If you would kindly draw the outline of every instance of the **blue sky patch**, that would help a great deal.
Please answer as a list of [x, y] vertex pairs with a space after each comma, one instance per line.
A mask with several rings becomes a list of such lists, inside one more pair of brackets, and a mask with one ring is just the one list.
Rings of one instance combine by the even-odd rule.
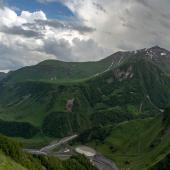
[[12, 8], [13, 10], [14, 8], [19, 15], [22, 10], [33, 12], [36, 11], [41, 10], [46, 14], [47, 18], [52, 19], [57, 19], [64, 20], [70, 17], [74, 17], [74, 14], [63, 4], [59, 2], [44, 3], [40, 3], [35, 0], [6, 0], [6, 5]]

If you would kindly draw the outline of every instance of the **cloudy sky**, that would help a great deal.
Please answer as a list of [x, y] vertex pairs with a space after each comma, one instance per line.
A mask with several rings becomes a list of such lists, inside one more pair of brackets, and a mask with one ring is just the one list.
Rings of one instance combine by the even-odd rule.
[[50, 59], [56, 59], [66, 61], [85, 61], [98, 60], [120, 50], [133, 50], [158, 45], [170, 50], [170, 0], [0, 0], [0, 70], [13, 70], [25, 66], [35, 64], [43, 60]]

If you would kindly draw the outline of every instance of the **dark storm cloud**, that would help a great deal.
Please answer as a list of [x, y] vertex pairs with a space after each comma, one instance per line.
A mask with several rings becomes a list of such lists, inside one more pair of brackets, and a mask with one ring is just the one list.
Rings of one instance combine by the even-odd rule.
[[63, 39], [57, 40], [52, 38], [44, 41], [44, 47], [40, 50], [43, 50], [40, 52], [45, 52], [45, 53], [54, 55], [57, 59], [67, 61], [87, 61], [87, 57], [89, 61], [99, 59], [103, 57], [101, 56], [104, 56], [106, 52], [110, 52], [107, 48], [107, 50], [100, 47], [96, 42], [91, 39], [87, 40], [81, 40], [77, 38], [73, 39], [73, 45], [70, 45], [70, 44], [67, 40]]
[[43, 35], [41, 33], [36, 31], [30, 30], [26, 30], [24, 29], [20, 26], [6, 27], [4, 26], [0, 31], [1, 32], [14, 35], [19, 35], [30, 38], [32, 37], [35, 38], [39, 38]]
[[62, 39], [58, 41], [54, 39], [49, 39], [44, 41], [44, 46], [42, 50], [44, 52], [48, 54], [51, 54], [56, 56], [57, 59], [59, 57], [60, 60], [70, 61], [71, 59], [72, 53], [71, 49], [72, 50], [70, 45], [69, 42], [63, 39]]
[[148, 0], [136, 0], [137, 2], [145, 6], [146, 7], [150, 7], [150, 3], [149, 5]]
[[18, 58], [16, 57], [24, 54], [22, 53], [18, 50], [14, 50], [13, 48], [9, 47], [8, 47], [5, 45], [1, 43], [0, 44], [0, 53], [1, 51], [0, 60], [0, 69], [3, 70], [8, 69], [13, 70], [22, 66], [24, 64], [22, 63], [20, 58]]
[[106, 11], [104, 7], [98, 3], [94, 2], [93, 3], [93, 4], [97, 9], [98, 10], [103, 12], [106, 13]]
[[26, 26], [32, 29], [38, 29], [36, 28], [41, 27], [41, 29], [45, 29], [45, 25], [46, 26], [52, 27], [56, 29], [71, 30], [75, 30], [82, 34], [87, 33], [89, 33], [95, 31], [95, 29], [85, 26], [84, 26], [80, 24], [75, 22], [71, 22], [69, 21], [65, 22], [57, 20], [35, 20], [35, 23], [28, 23], [23, 25]]

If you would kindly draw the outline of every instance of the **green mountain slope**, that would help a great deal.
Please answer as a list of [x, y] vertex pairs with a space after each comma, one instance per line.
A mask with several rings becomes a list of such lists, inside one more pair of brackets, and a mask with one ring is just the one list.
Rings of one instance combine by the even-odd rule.
[[[144, 170], [154, 168], [158, 168], [161, 166], [167, 166], [168, 156], [170, 153], [170, 140], [169, 131], [170, 123], [170, 110], [166, 110], [162, 116], [165, 107], [170, 106], [170, 68], [169, 64], [170, 54], [167, 50], [162, 49], [158, 47], [154, 47], [150, 49], [145, 49], [133, 52], [119, 52], [97, 62], [75, 63], [69, 63], [58, 61], [45, 61], [35, 66], [26, 67], [16, 71], [11, 72], [2, 79], [0, 83], [0, 133], [14, 137], [21, 137], [32, 140], [43, 137], [44, 139], [65, 137], [76, 133], [80, 133], [80, 141], [91, 145], [116, 163], [121, 169]], [[58, 169], [63, 170], [71, 168], [71, 169], [84, 170], [89, 169], [81, 162], [88, 161], [84, 158], [74, 157], [67, 161], [63, 162], [54, 158], [42, 157], [34, 157], [23, 152], [18, 144], [13, 143], [6, 138], [0, 136], [0, 158], [2, 161], [0, 168], [17, 169], [42, 169], [42, 166], [47, 166], [51, 169]]]
[[[141, 120], [135, 120], [119, 124], [113, 127], [96, 128], [92, 130], [87, 133], [85, 132], [80, 136], [79, 141], [91, 145], [104, 155], [116, 162], [117, 166], [121, 169], [142, 170], [147, 170], [161, 166], [156, 164], [161, 161], [160, 165], [164, 161], [164, 166], [169, 164], [163, 159], [170, 154], [170, 137], [169, 133], [170, 121], [169, 122], [170, 109], [166, 109], [163, 116], [157, 116], [156, 118], [152, 118]], [[163, 165], [161, 169], [163, 170]]]
[[118, 52], [106, 58], [99, 61], [91, 62], [66, 62], [55, 60], [47, 60], [40, 63], [34, 66], [25, 67], [15, 71], [10, 72], [5, 80], [9, 82], [14, 82], [30, 80], [47, 80], [55, 82], [56, 81], [66, 81], [89, 78], [99, 74], [110, 69], [117, 67], [121, 64], [129, 61], [130, 60], [134, 60], [142, 58], [147, 60], [153, 63], [158, 66], [167, 73], [169, 74], [170, 72], [170, 52], [166, 50], [156, 46], [151, 48], [128, 52]]
[[169, 170], [170, 164], [170, 155], [167, 155], [164, 159], [160, 161], [155, 165], [150, 169], [152, 170]]
[[12, 160], [11, 158], [7, 156], [2, 153], [0, 153], [0, 169], [3, 170], [26, 170], [26, 168], [25, 168], [21, 165]]
[[7, 81], [14, 82], [29, 80], [44, 80], [57, 81], [62, 80], [66, 81], [71, 80], [86, 78], [94, 75], [107, 69], [110, 65], [112, 61], [111, 57], [109, 60], [104, 60], [97, 62], [65, 62], [54, 60], [49, 60], [42, 62], [37, 65], [23, 68], [13, 72], [11, 72], [7, 79]]
[[[88, 116], [91, 112], [91, 107], [85, 96], [81, 93], [81, 89], [79, 86], [65, 85], [66, 86], [42, 82], [25, 82], [9, 86], [5, 86], [1, 92], [0, 97], [1, 95], [1, 119], [8, 121], [28, 122], [37, 127], [41, 128], [45, 120], [50, 118], [49, 113], [56, 119], [51, 118], [48, 123], [52, 125], [51, 126], [55, 125], [57, 129], [56, 134], [60, 137], [61, 135], [57, 133], [58, 131], [62, 134], [67, 135], [71, 134], [78, 130], [83, 130], [89, 126], [89, 121]], [[66, 107], [68, 100], [75, 98], [73, 110], [72, 112], [68, 112]], [[63, 123], [58, 124], [62, 119]], [[54, 123], [50, 122], [51, 121], [55, 121]], [[60, 132], [61, 128], [63, 131]]]
[[0, 72], [0, 81], [4, 79], [5, 78], [7, 74], [2, 72]]
[[[88, 79], [84, 80], [64, 82], [42, 81], [31, 81], [15, 82], [3, 81], [0, 85], [1, 90], [0, 93], [0, 119], [7, 121], [28, 122], [33, 129], [37, 128], [42, 132], [49, 136], [61, 137], [82, 131], [96, 124], [111, 124], [139, 117], [151, 116], [162, 111], [166, 106], [170, 105], [170, 79], [168, 75], [155, 64], [142, 57], [142, 59], [138, 53], [138, 58], [132, 58], [119, 64], [119, 65], [107, 71]], [[71, 111], [68, 111], [67, 105], [71, 99], [74, 101]], [[35, 133], [31, 133], [33, 137]]]

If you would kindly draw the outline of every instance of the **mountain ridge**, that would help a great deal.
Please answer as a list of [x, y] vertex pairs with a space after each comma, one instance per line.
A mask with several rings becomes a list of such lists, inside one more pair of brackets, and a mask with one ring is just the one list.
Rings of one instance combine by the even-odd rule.
[[[139, 117], [143, 117], [154, 116], [154, 115], [162, 112], [164, 108], [170, 105], [170, 89], [169, 85], [170, 81], [168, 74], [157, 65], [150, 60], [146, 60], [143, 56], [141, 52], [132, 55], [124, 53], [124, 56], [117, 54], [115, 65], [107, 61], [104, 63], [109, 63], [110, 67], [105, 67], [106, 69], [99, 73], [85, 79], [78, 79], [69, 81], [47, 80], [46, 79], [40, 80], [35, 79], [31, 80], [23, 79], [19, 81], [8, 79], [11, 75], [3, 80], [0, 84], [1, 88], [0, 97], [0, 119], [7, 121], [27, 122], [43, 131], [47, 135], [58, 137], [66, 136], [76, 132], [80, 132], [91, 126], [94, 124], [99, 123], [103, 124], [101, 117], [109, 123], [115, 123]], [[74, 99], [73, 111], [70, 114], [66, 108], [67, 102], [72, 99]], [[120, 106], [120, 109], [115, 108]], [[58, 130], [63, 129], [63, 131]]]
[[[56, 138], [58, 139], [75, 134], [85, 134], [90, 143], [97, 144], [93, 147], [116, 162], [119, 167], [124, 168], [131, 168], [137, 170], [147, 170], [154, 165], [160, 166], [161, 162], [170, 152], [168, 147], [170, 139], [168, 135], [169, 125], [169, 115], [170, 111], [164, 108], [170, 105], [170, 52], [157, 46], [152, 48], [129, 52], [118, 52], [102, 60], [95, 62], [89, 62], [81, 63], [56, 61], [50, 60], [42, 62], [37, 65], [23, 68], [7, 74], [0, 82], [0, 133], [14, 137], [21, 137], [18, 139], [24, 141], [27, 147], [31, 144], [26, 141], [30, 140], [32, 145], [41, 146], [43, 139], [49, 140]], [[0, 153], [0, 157], [6, 157], [6, 155]], [[94, 136], [96, 141], [92, 142]], [[23, 164], [19, 162], [18, 167]], [[26, 135], [25, 131], [29, 132]]]
[[37, 65], [24, 67], [18, 70], [10, 72], [6, 78], [5, 80], [8, 81], [15, 82], [13, 81], [37, 80], [61, 81], [63, 80], [68, 81], [72, 80], [83, 79], [97, 75], [116, 67], [125, 62], [128, 60], [136, 60], [140, 56], [147, 59], [160, 66], [159, 67], [169, 74], [170, 72], [170, 68], [169, 64], [170, 60], [170, 52], [162, 48], [156, 46], [148, 49], [143, 49], [135, 51], [125, 52], [118, 52], [111, 55], [110, 56], [98, 61], [90, 62], [67, 62], [56, 60], [47, 60], [43, 61], [38, 64]]

